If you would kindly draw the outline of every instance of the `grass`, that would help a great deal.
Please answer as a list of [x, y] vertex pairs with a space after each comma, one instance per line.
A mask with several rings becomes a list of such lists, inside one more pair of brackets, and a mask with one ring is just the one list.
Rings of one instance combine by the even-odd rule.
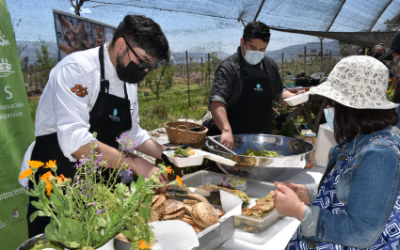
[[207, 104], [208, 102], [209, 88], [202, 86], [191, 86], [190, 97], [191, 105], [189, 106], [187, 85], [177, 84], [174, 87], [164, 92], [158, 101], [155, 95], [150, 90], [143, 87], [139, 88], [138, 92], [139, 106], [140, 126], [144, 129], [151, 130], [162, 127], [165, 122], [176, 121], [179, 119], [184, 118], [199, 120], [208, 112]]
[[[178, 119], [185, 118], [200, 120], [208, 111], [207, 104], [208, 100], [209, 90], [207, 87], [195, 85], [196, 86], [191, 86], [190, 96], [191, 94], [191, 107], [189, 107], [188, 100], [188, 94], [187, 85], [177, 84], [174, 87], [161, 94], [161, 98], [157, 100], [156, 95], [148, 89], [144, 87], [140, 87], [138, 91], [140, 126], [149, 131], [163, 126], [164, 122], [177, 121]], [[35, 122], [36, 110], [40, 96], [28, 97], [28, 99], [32, 121]]]

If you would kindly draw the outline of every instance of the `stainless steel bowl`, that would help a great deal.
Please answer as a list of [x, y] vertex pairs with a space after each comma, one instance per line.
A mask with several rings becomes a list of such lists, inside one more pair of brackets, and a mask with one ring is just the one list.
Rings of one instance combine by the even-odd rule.
[[[300, 173], [310, 161], [312, 153], [315, 149], [314, 145], [306, 141], [289, 137], [265, 134], [237, 134], [233, 135], [234, 141], [234, 146], [233, 150], [237, 155], [232, 154], [224, 151], [210, 141], [206, 141], [206, 145], [213, 153], [237, 162], [235, 166], [229, 166], [217, 163], [218, 167], [226, 174], [263, 181], [284, 181]], [[250, 148], [256, 150], [274, 150], [283, 156], [277, 157], [260, 157], [246, 156], [240, 155]], [[220, 136], [215, 136], [214, 139], [220, 142]]]

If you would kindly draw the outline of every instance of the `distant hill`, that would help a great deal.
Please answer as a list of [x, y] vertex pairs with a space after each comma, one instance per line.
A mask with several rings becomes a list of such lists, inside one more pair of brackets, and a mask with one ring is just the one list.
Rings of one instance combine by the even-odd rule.
[[[301, 44], [289, 46], [279, 50], [271, 51], [267, 51], [267, 55], [271, 57], [279, 64], [282, 60], [282, 53], [284, 53], [284, 60], [290, 61], [292, 59], [297, 59], [299, 55], [304, 55], [304, 46], [306, 46], [307, 54], [308, 56], [313, 55], [309, 60], [316, 57], [314, 56], [319, 53], [320, 49], [320, 42], [314, 42], [312, 43]], [[36, 60], [36, 55], [35, 50], [40, 47], [34, 44], [38, 42], [26, 41], [17, 41], [18, 46], [23, 46], [27, 45], [27, 47], [21, 52], [20, 57], [21, 60], [26, 57], [30, 58], [29, 59], [28, 64], [33, 64]], [[340, 47], [339, 42], [335, 41], [330, 41], [328, 42], [324, 42], [323, 45], [324, 54], [331, 54], [332, 57], [340, 57], [339, 51]], [[207, 52], [189, 52], [189, 59], [190, 57], [196, 62], [200, 62], [203, 57], [203, 63], [207, 61]], [[172, 52], [174, 58], [174, 62], [178, 64], [182, 63], [186, 63], [186, 52]], [[58, 45], [54, 42], [46, 42], [49, 46], [50, 58], [58, 58]], [[230, 56], [231, 54], [221, 51], [216, 51], [219, 59], [223, 60]]]
[[[304, 46], [306, 46], [306, 52], [309, 61], [316, 56], [320, 51], [320, 42], [312, 42], [309, 43], [294, 45], [283, 48], [283, 49], [267, 52], [267, 55], [272, 58], [278, 63], [282, 63], [282, 52], [284, 55], [284, 61], [289, 61], [293, 59], [297, 59], [299, 55], [304, 55]], [[328, 42], [323, 42], [323, 48], [324, 54], [327, 54], [337, 58], [340, 57], [340, 46], [338, 41], [330, 41]]]

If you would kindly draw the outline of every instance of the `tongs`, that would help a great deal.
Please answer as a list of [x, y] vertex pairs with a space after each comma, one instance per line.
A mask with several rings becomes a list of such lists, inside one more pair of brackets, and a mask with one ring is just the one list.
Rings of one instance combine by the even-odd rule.
[[237, 155], [237, 153], [236, 153], [220, 143], [214, 139], [210, 137], [207, 137], [207, 141], [208, 140], [212, 142], [216, 145], [220, 147], [229, 153], [234, 154], [232, 155]]

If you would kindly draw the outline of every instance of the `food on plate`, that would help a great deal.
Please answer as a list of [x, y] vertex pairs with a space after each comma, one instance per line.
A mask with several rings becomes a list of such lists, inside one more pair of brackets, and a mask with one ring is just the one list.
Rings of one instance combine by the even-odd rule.
[[179, 210], [182, 210], [183, 212], [184, 203], [180, 201], [172, 199], [170, 199], [165, 202], [165, 208], [163, 214], [171, 214]]
[[255, 150], [250, 148], [240, 155], [249, 156], [256, 156], [271, 157], [275, 157], [282, 156], [279, 154], [275, 151], [270, 151], [263, 149], [261, 151], [259, 150]]
[[217, 210], [219, 218], [220, 217], [221, 217], [226, 214], [224, 210], [221, 208], [215, 208], [213, 209]]
[[260, 198], [259, 197], [256, 201], [257, 204], [261, 204], [269, 202], [273, 202], [274, 201], [273, 196], [274, 191], [272, 191], [268, 193], [267, 196]]
[[254, 206], [250, 208], [243, 208], [242, 210], [242, 214], [248, 216], [255, 218], [262, 218], [274, 209], [275, 209], [274, 202], [272, 196], [274, 192], [275, 191], [270, 191], [266, 197], [260, 198], [256, 200], [257, 205]]
[[187, 223], [192, 226], [196, 224], [194, 222], [191, 217], [191, 216], [185, 214], [181, 219], [183, 221]]
[[178, 210], [176, 210], [168, 214], [163, 213], [160, 218], [162, 220], [168, 220], [181, 219], [184, 215], [184, 210], [182, 209]]
[[203, 229], [204, 231], [204, 228], [199, 226], [200, 225], [198, 225], [194, 223], [192, 226], [197, 234], [199, 234]]
[[187, 195], [188, 198], [196, 200], [203, 202], [208, 202], [208, 200], [203, 196], [199, 194], [195, 193], [191, 193]]
[[[192, 226], [197, 233], [201, 232], [205, 228], [218, 222], [219, 218], [225, 214], [225, 211], [221, 208], [216, 208], [209, 203], [207, 199], [203, 196], [199, 194], [195, 193], [187, 194], [187, 198], [183, 202], [173, 199], [169, 199], [163, 202], [164, 208], [163, 212], [159, 214], [159, 220], [181, 220], [187, 223]], [[153, 210], [152, 212], [152, 219], [157, 219], [157, 214], [153, 215]], [[153, 203], [154, 204], [158, 204], [158, 201], [162, 195]]]
[[226, 187], [211, 185], [208, 184], [200, 187], [199, 188], [199, 189], [203, 189], [208, 191], [212, 194], [210, 195], [213, 196], [213, 193], [218, 192], [218, 196], [219, 194], [219, 190], [223, 190], [231, 194], [236, 196], [242, 200], [243, 202], [243, 206], [246, 206], [250, 204], [250, 199], [246, 193], [240, 190], [230, 187]]
[[200, 202], [199, 200], [194, 200], [187, 199], [183, 200], [183, 203], [188, 205], [192, 206]]
[[186, 157], [193, 156], [195, 154], [195, 150], [194, 150], [190, 147], [185, 148], [187, 149], [177, 148], [174, 152], [174, 153], [172, 157], [176, 158], [177, 157]]
[[184, 203], [184, 208], [183, 206], [185, 214], [190, 216], [192, 212], [192, 206], [185, 204]]
[[155, 210], [152, 210], [151, 213], [151, 220], [150, 218], [149, 222], [159, 221], [160, 216], [159, 212], [158, 214]]
[[151, 206], [153, 210], [159, 214], [159, 215], [162, 214], [165, 208], [166, 196], [164, 194], [160, 194], [160, 195], [153, 195], [153, 200], [155, 196], [159, 197], [153, 202]]
[[192, 216], [191, 216], [194, 222], [199, 226], [205, 228], [218, 222], [219, 219], [218, 214], [212, 205], [211, 205], [207, 202], [201, 202], [193, 206], [192, 211]]

